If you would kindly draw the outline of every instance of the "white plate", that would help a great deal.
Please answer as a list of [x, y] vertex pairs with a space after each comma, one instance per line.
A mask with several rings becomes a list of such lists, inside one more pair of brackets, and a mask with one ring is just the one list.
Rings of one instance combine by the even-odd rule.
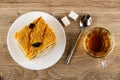
[[[47, 13], [43, 12], [31, 12], [24, 14], [15, 20], [15, 21], [11, 26], [8, 33], [7, 38], [7, 43], [8, 49], [10, 53], [10, 54], [14, 60], [16, 62], [23, 67], [26, 68], [34, 70], [38, 70], [45, 69], [54, 65], [62, 56], [64, 52], [66, 44], [66, 38], [64, 30], [61, 25], [56, 18]], [[42, 16], [45, 21], [49, 24], [54, 31], [56, 35], [57, 38], [56, 45], [51, 48], [50, 48], [43, 52], [45, 53], [32, 60], [31, 61], [26, 58], [23, 52], [20, 48], [18, 43], [17, 42], [14, 37], [14, 34], [18, 31], [23, 27], [28, 24], [29, 24], [34, 20], [39, 17]]]

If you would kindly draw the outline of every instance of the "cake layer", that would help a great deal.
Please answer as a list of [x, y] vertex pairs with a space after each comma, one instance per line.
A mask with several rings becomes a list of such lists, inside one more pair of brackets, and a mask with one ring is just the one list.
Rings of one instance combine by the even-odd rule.
[[18, 42], [20, 46], [24, 52], [26, 57], [31, 60], [32, 59], [42, 52], [43, 50], [48, 49], [46, 48], [56, 43], [56, 38], [55, 34], [48, 24], [46, 23], [42, 17], [40, 17], [38, 18], [28, 25], [24, 27], [19, 31], [15, 33], [15, 38]]

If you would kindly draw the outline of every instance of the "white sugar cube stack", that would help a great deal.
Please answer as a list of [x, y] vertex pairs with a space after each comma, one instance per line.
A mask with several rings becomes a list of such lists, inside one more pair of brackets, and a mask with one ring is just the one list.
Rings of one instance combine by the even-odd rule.
[[[73, 11], [71, 11], [68, 16], [75, 21], [77, 19], [79, 15]], [[67, 17], [66, 15], [65, 17], [64, 17], [61, 19], [64, 25], [67, 26], [71, 23], [70, 22]]]

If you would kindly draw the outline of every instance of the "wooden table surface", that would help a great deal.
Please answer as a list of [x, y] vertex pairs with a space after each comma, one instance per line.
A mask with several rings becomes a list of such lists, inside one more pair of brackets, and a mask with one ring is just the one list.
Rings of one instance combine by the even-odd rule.
[[[3, 78], [3, 80], [120, 80], [120, 0], [0, 0], [0, 74]], [[47, 69], [43, 70], [37, 70], [39, 71], [26, 69], [18, 65], [11, 57], [7, 48], [7, 43], [6, 43], [8, 31], [11, 25], [14, 21], [17, 18], [21, 15], [31, 11], [43, 11], [48, 13], [56, 17], [60, 22], [62, 24], [65, 31], [67, 39], [66, 42], [67, 42], [65, 51], [61, 59], [53, 66]], [[115, 39], [115, 45], [113, 50], [112, 53], [104, 58], [94, 58], [90, 56], [86, 53], [85, 52], [83, 48], [83, 39], [85, 34], [87, 30], [96, 26], [100, 27], [104, 27], [111, 31]], [[79, 18], [85, 14], [89, 14], [93, 17], [93, 21], [92, 25], [83, 32], [75, 51], [70, 65], [65, 65], [64, 62], [71, 48], [75, 42], [75, 41], [80, 30], [78, 23]], [[68, 18], [71, 22], [70, 26], [65, 27], [61, 22], [60, 20], [63, 16], [67, 16], [71, 10], [72, 10], [79, 14], [81, 16], [75, 21], [71, 20], [73, 19]], [[107, 61], [105, 65], [101, 65], [103, 61]]]

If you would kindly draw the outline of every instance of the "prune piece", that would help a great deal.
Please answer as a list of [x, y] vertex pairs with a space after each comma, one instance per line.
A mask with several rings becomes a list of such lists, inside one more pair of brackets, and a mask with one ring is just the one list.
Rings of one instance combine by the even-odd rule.
[[29, 25], [29, 28], [33, 29], [35, 25], [36, 24], [32, 23]]
[[39, 42], [35, 42], [37, 43], [33, 43], [32, 46], [34, 47], [38, 47], [43, 43]]

